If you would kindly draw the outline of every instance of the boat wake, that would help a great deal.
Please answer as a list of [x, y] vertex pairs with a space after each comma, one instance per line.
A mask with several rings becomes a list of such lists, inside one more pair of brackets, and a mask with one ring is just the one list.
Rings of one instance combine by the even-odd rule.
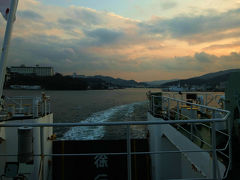
[[[131, 120], [132, 115], [133, 117], [134, 110], [136, 106], [145, 104], [147, 102], [139, 102], [135, 103], [118, 106], [108, 109], [104, 111], [97, 112], [93, 114], [89, 117], [81, 122], [97, 122], [118, 121], [122, 121]], [[105, 127], [103, 126], [87, 126], [81, 127], [77, 126], [79, 127], [73, 127], [65, 133], [63, 137], [61, 138], [64, 140], [94, 140], [101, 139], [104, 137], [105, 133]]]

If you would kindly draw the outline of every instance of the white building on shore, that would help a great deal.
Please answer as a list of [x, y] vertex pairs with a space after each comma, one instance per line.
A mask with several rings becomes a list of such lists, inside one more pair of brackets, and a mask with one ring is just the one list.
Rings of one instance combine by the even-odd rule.
[[45, 67], [37, 65], [35, 66], [28, 66], [23, 65], [19, 66], [11, 66], [9, 69], [9, 73], [16, 73], [24, 75], [28, 75], [45, 76], [53, 76], [54, 74], [54, 72], [53, 67]]

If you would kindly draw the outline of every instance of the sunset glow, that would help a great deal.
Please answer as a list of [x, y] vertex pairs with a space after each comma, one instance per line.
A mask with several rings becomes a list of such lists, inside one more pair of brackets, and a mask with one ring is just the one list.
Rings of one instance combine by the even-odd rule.
[[[147, 1], [141, 0], [123, 0], [118, 2], [110, 0], [64, 0], [20, 0], [17, 13], [17, 19], [15, 23], [9, 56], [8, 65], [48, 65], [53, 66], [55, 71], [65, 74], [74, 73], [88, 75], [106, 75], [118, 78], [131, 79], [142, 81], [163, 80], [181, 78], [187, 78], [221, 70], [236, 68], [240, 68], [240, 3], [236, 0], [204, 0], [200, 1], [188, 0], [151, 0]], [[0, 21], [1, 27], [1, 43], [6, 22], [1, 17]]]

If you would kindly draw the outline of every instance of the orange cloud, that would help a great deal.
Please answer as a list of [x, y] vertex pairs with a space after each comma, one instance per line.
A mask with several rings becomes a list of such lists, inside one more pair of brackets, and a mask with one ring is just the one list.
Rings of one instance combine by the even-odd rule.
[[[129, 79], [144, 80], [150, 80], [169, 79], [179, 77], [186, 78], [190, 76], [197, 75], [207, 72], [221, 70], [224, 68], [235, 68], [240, 67], [239, 61], [238, 63], [240, 43], [240, 26], [239, 21], [240, 9], [227, 10], [232, 6], [233, 2], [225, 9], [221, 7], [221, 12], [214, 11], [209, 13], [200, 8], [198, 14], [190, 16], [188, 14], [165, 18], [153, 15], [151, 19], [139, 21], [110, 12], [99, 11], [89, 8], [76, 6], [62, 7], [56, 7], [44, 4], [40, 1], [32, 0], [19, 1], [18, 16], [14, 26], [13, 39], [13, 47], [10, 57], [10, 64], [18, 63], [25, 64], [32, 63], [33, 58], [37, 65], [43, 62], [56, 67], [56, 70], [65, 73], [76, 72], [88, 74], [100, 74]], [[182, 5], [170, 4], [165, 4], [171, 12], [171, 7], [179, 7]]]

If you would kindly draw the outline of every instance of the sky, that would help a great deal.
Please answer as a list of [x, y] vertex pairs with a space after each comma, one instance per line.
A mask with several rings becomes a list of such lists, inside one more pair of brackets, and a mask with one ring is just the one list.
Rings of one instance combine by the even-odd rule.
[[[227, 69], [240, 68], [240, 0], [120, 0], [116, 1], [110, 0], [19, 0], [18, 8], [9, 51], [8, 66], [17, 66], [23, 64], [27, 66], [40, 65], [54, 67], [55, 71], [69, 76], [74, 73], [86, 75], [103, 75], [126, 79], [133, 79], [137, 81], [146, 81], [188, 78]], [[0, 17], [0, 44], [2, 42], [6, 21]]]

